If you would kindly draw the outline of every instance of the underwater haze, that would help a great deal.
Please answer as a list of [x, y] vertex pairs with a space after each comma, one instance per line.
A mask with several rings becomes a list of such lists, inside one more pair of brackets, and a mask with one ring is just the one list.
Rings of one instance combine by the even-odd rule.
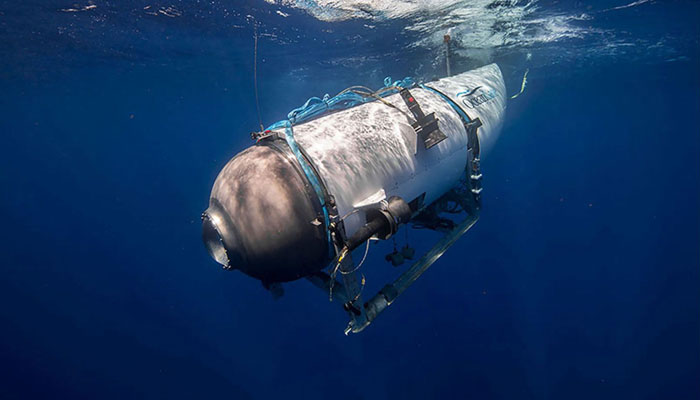
[[[237, 399], [700, 399], [700, 2], [688, 0], [521, 1], [513, 0], [438, 1], [304, 0], [187, 1], [0, 0], [0, 308], [0, 399], [230, 398]], [[253, 79], [256, 72], [261, 122], [267, 127], [313, 96], [332, 95], [353, 84], [381, 88], [386, 76], [427, 81], [446, 76], [444, 34], [451, 35], [451, 70], [456, 74], [494, 62], [501, 66], [509, 96], [519, 92], [528, 71], [524, 92], [508, 102], [503, 129], [492, 150], [483, 157], [483, 206], [479, 222], [363, 333], [343, 335], [348, 316], [337, 303], [304, 279], [284, 285], [285, 295], [277, 301], [258, 281], [214, 263], [202, 243], [200, 217], [218, 172], [232, 156], [253, 144], [249, 133], [260, 128]], [[362, 269], [374, 291], [399, 270], [384, 261], [388, 243], [373, 246]], [[397, 244], [435, 242], [437, 236], [415, 229], [397, 236]]]

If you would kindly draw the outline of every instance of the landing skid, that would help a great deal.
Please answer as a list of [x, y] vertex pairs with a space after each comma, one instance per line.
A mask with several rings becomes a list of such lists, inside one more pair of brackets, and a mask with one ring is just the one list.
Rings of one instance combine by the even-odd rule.
[[[353, 263], [350, 256], [346, 257], [340, 267], [342, 282], [335, 279], [325, 272], [320, 272], [306, 278], [327, 293], [332, 291], [332, 299], [342, 302], [344, 308], [350, 316], [350, 320], [345, 330], [345, 334], [360, 332], [368, 326], [430, 267], [465, 233], [475, 224], [479, 216], [478, 209], [473, 202], [466, 200], [462, 204], [468, 216], [452, 228], [426, 253], [406, 270], [392, 283], [385, 286], [364, 304], [361, 295], [361, 283], [363, 276], [357, 271], [352, 271]], [[453, 201], [456, 194], [452, 192], [453, 197], [448, 199]]]

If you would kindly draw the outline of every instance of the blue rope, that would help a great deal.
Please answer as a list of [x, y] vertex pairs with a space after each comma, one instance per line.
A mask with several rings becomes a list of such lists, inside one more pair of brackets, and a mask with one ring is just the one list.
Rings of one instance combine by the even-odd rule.
[[[312, 119], [322, 115], [327, 112], [347, 109], [365, 103], [370, 102], [376, 99], [368, 96], [363, 96], [353, 91], [344, 92], [331, 98], [327, 93], [323, 98], [315, 97], [309, 98], [302, 106], [295, 109], [288, 113], [288, 120], [293, 124], [298, 124]], [[381, 93], [380, 97], [384, 97], [398, 92], [398, 88], [409, 88], [415, 85], [414, 80], [409, 77], [392, 82], [390, 77], [386, 77], [384, 81], [384, 88], [380, 89]]]
[[346, 109], [366, 102], [365, 98], [358, 94], [353, 92], [348, 92], [330, 98], [327, 94], [322, 98], [314, 97], [310, 98], [304, 105], [291, 111], [288, 115], [288, 120], [293, 124], [298, 124], [309, 120], [319, 116], [329, 111], [340, 110]]

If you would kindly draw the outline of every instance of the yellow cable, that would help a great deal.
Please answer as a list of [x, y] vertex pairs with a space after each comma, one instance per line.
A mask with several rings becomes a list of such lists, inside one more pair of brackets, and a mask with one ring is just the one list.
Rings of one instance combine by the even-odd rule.
[[518, 97], [519, 95], [523, 93], [527, 83], [527, 76], [529, 71], [529, 67], [525, 72], [523, 78], [520, 91], [516, 94], [510, 97], [510, 99], [514, 99]]

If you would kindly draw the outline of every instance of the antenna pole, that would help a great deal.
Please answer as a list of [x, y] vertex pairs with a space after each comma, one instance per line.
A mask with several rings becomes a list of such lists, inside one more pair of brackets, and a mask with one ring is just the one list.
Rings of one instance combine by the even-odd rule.
[[451, 38], [449, 34], [445, 34], [447, 35], [444, 35], [444, 40], [446, 51], [446, 67], [447, 77], [451, 76], [450, 59], [450, 42]]
[[260, 132], [264, 131], [264, 127], [262, 122], [260, 110], [258, 90], [257, 77], [257, 52], [258, 40], [257, 23], [254, 19], [253, 24], [254, 22], [254, 88], [256, 104], [257, 113], [260, 127]]

